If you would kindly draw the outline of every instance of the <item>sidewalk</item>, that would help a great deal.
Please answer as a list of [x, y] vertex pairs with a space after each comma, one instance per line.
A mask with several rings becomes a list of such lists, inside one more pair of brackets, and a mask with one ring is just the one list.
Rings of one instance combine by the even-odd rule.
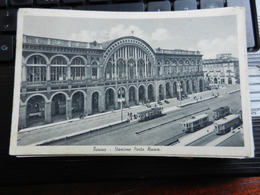
[[210, 125], [210, 126], [204, 128], [193, 133], [188, 134], [185, 136], [179, 139], [179, 143], [175, 144], [175, 146], [185, 146], [195, 141], [196, 141], [196, 140], [208, 135], [209, 134], [214, 132], [214, 125]]

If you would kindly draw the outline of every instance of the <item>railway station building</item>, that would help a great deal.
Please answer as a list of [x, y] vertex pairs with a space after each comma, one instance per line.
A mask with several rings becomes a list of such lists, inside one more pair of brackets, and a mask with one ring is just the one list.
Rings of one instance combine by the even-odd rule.
[[239, 82], [239, 67], [238, 58], [233, 57], [231, 54], [219, 54], [213, 59], [207, 59], [203, 60], [203, 69], [204, 73], [205, 81], [206, 84], [211, 86], [228, 85], [238, 84]]
[[142, 103], [155, 102], [171, 98], [175, 98], [181, 94], [190, 94], [204, 91], [204, 80], [202, 59], [202, 55], [199, 51], [173, 50], [159, 48], [153, 49], [148, 43], [141, 39], [133, 36], [121, 37], [115, 40], [99, 43], [95, 41], [91, 42], [83, 42], [40, 37], [24, 35], [21, 68], [22, 66], [19, 125], [19, 129], [37, 125], [50, 123], [61, 120], [66, 120], [77, 117], [81, 114], [90, 115], [118, 109], [122, 106], [129, 107]]

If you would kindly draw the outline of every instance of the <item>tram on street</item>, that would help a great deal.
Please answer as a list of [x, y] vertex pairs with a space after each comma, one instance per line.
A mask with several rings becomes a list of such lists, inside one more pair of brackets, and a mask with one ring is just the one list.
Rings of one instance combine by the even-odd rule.
[[183, 126], [183, 132], [187, 133], [191, 133], [203, 128], [209, 125], [209, 118], [208, 114], [202, 114], [198, 116], [194, 116], [190, 119], [183, 123], [182, 122]]
[[157, 108], [152, 108], [148, 110], [137, 113], [139, 117], [139, 120], [137, 121], [141, 122], [153, 119], [159, 117], [163, 115], [162, 112], [162, 107], [155, 107]]
[[216, 120], [218, 120], [230, 114], [230, 108], [227, 106], [223, 106], [225, 107], [220, 107], [214, 110], [213, 111], [213, 118]]
[[214, 122], [214, 130], [217, 135], [223, 135], [231, 131], [236, 128], [242, 124], [241, 118], [238, 116], [240, 115], [232, 114], [225, 117]]

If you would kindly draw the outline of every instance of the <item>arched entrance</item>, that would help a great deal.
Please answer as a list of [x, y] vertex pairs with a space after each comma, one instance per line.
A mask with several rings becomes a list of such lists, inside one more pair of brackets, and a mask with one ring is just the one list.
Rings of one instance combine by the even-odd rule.
[[106, 91], [105, 98], [105, 104], [106, 110], [111, 111], [109, 110], [114, 110], [115, 108], [115, 99], [114, 90], [110, 88]]
[[190, 86], [190, 81], [188, 79], [186, 82], [186, 86], [187, 94], [191, 94], [192, 92]]
[[162, 84], [160, 85], [159, 86], [159, 100], [163, 100], [164, 98], [164, 88]]
[[99, 113], [99, 93], [98, 92], [94, 92], [92, 95], [92, 114]]
[[204, 84], [202, 79], [200, 79], [199, 82], [199, 88], [200, 92], [203, 92], [204, 90]]
[[26, 112], [26, 120], [27, 127], [40, 125], [43, 124], [44, 124], [45, 112], [45, 101], [43, 97], [38, 95], [39, 96], [35, 96], [31, 97], [27, 103]]
[[58, 94], [56, 94], [52, 99], [51, 114], [52, 112], [53, 121], [57, 121], [66, 120], [66, 96], [64, 94], [60, 93]]
[[139, 102], [146, 102], [145, 95], [145, 87], [142, 85], [140, 86], [138, 92], [139, 90]]
[[181, 95], [185, 95], [186, 94], [185, 83], [186, 82], [182, 81], [180, 83]]
[[173, 85], [173, 96], [174, 98], [177, 97], [178, 94], [177, 89], [177, 82], [174, 82]]
[[228, 78], [228, 84], [231, 85], [232, 85], [232, 79], [230, 78]]
[[152, 84], [151, 83], [148, 87], [148, 101], [150, 102], [154, 102], [155, 101], [154, 88]]
[[136, 91], [134, 86], [131, 86], [129, 89], [129, 106], [133, 106], [136, 105]]
[[197, 93], [197, 88], [196, 81], [194, 80], [192, 80], [192, 89], [193, 93]]
[[73, 94], [72, 99], [72, 116], [73, 118], [78, 117], [83, 113], [84, 113], [84, 96], [83, 92], [77, 92]]
[[169, 81], [167, 84], [166, 82], [166, 98], [171, 98], [170, 85]]

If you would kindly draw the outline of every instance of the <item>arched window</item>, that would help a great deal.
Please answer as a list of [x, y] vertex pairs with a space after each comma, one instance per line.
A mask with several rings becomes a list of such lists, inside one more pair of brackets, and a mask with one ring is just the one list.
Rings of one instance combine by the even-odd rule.
[[65, 58], [60, 56], [56, 56], [58, 57], [54, 57], [51, 61], [51, 80], [54, 81], [58, 81], [67, 80], [67, 62]]
[[141, 77], [141, 78], [145, 76], [145, 64], [143, 60], [141, 59], [139, 60], [138, 61], [138, 69], [139, 77]]
[[26, 62], [26, 72], [27, 82], [35, 83], [37, 82], [46, 81], [46, 69], [47, 63], [45, 59], [41, 56], [39, 55], [36, 55], [29, 57], [27, 61]]
[[107, 66], [106, 67], [106, 74], [105, 72], [106, 76], [105, 74], [106, 78], [107, 79], [112, 79], [113, 75], [113, 66], [111, 62], [108, 62]]
[[133, 59], [129, 59], [131, 60], [128, 60], [128, 65], [129, 77], [131, 78], [135, 78], [136, 76], [136, 64], [134, 60]]
[[77, 57], [73, 59], [71, 63], [71, 79], [74, 80], [83, 80], [85, 77], [85, 62], [82, 58], [78, 57]]
[[117, 63], [118, 75], [119, 78], [125, 78], [126, 74], [126, 70], [125, 63], [123, 60], [119, 60]]
[[67, 63], [66, 59], [64, 57], [58, 56], [54, 58], [53, 58], [51, 62], [51, 64], [56, 65], [66, 65]]
[[46, 60], [41, 56], [39, 55], [35, 55], [28, 58], [30, 59], [27, 60], [27, 64], [36, 64], [34, 65], [39, 64], [47, 64]]

